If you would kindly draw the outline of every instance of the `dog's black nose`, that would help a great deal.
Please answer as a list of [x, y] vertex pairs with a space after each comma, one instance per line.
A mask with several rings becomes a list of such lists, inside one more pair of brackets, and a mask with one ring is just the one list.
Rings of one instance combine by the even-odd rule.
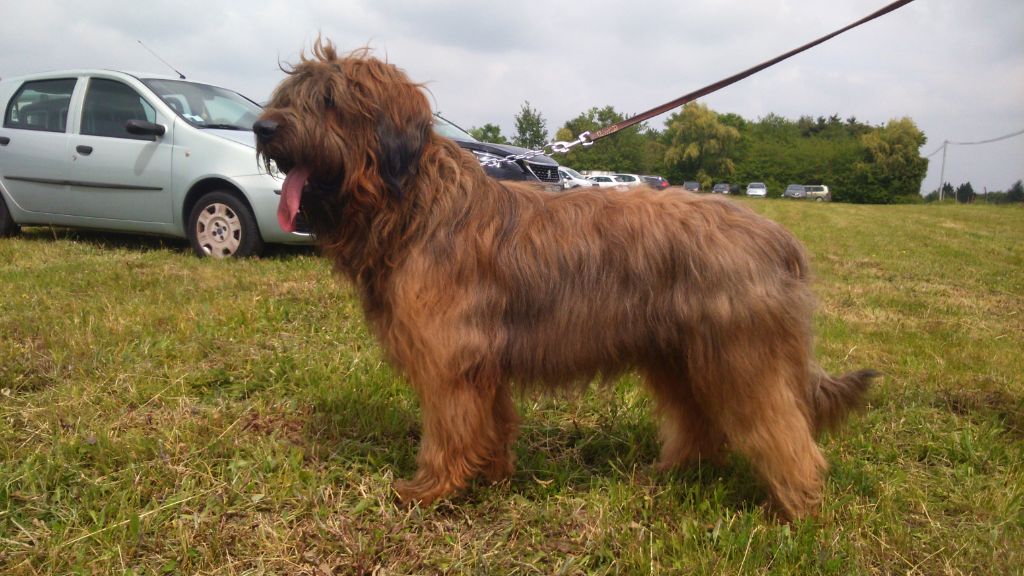
[[252, 128], [258, 139], [262, 141], [267, 141], [273, 138], [280, 124], [271, 120], [259, 120], [254, 123]]

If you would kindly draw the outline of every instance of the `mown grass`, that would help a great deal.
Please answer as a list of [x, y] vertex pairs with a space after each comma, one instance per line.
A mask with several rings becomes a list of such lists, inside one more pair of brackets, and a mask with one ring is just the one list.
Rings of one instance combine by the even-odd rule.
[[18, 238], [0, 240], [0, 574], [432, 574], [803, 574], [1021, 574], [1024, 552], [1024, 210], [979, 206], [857, 206], [740, 200], [795, 231], [812, 253], [820, 302], [817, 349], [821, 364], [834, 371], [870, 365], [885, 372], [865, 414], [822, 442], [832, 468], [820, 517], [786, 526], [770, 520], [761, 507], [766, 494], [743, 459], [733, 458], [724, 466], [656, 475], [649, 467], [658, 452], [649, 403], [632, 377], [577, 397], [522, 397], [523, 430], [517, 446], [519, 465], [513, 480], [494, 486], [475, 485], [461, 497], [425, 509], [396, 507], [391, 482], [412, 473], [419, 429], [415, 397], [388, 366], [361, 321], [358, 304], [311, 250], [278, 250], [260, 260], [217, 262], [192, 258], [184, 244], [136, 237], [30, 229]]

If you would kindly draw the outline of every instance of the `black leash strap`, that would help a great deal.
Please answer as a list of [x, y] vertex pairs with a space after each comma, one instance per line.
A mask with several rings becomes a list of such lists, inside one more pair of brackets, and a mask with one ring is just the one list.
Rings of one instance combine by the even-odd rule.
[[898, 0], [877, 11], [847, 26], [779, 56], [765, 62], [676, 99], [672, 101], [617, 123], [598, 130], [585, 136], [581, 136], [581, 140], [585, 139], [587, 144], [680, 106], [730, 85], [822, 43], [849, 30], [887, 14], [913, 1], [914, 0]]

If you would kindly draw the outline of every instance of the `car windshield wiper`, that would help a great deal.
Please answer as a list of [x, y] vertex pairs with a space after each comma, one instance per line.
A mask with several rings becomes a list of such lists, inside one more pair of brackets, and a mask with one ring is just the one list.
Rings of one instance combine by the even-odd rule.
[[198, 126], [199, 128], [218, 129], [223, 129], [245, 131], [251, 130], [251, 127], [247, 127], [239, 126], [232, 124], [222, 123], [224, 124], [203, 124]]

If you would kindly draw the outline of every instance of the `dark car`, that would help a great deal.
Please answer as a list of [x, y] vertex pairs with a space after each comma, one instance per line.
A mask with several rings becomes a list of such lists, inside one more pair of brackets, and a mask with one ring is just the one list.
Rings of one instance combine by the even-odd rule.
[[684, 190], [695, 192], [699, 192], [701, 188], [699, 182], [695, 181], [684, 181], [683, 186]]
[[802, 199], [806, 198], [806, 191], [804, 185], [794, 184], [789, 184], [783, 194], [783, 198]]
[[[512, 180], [540, 182], [550, 186], [552, 190], [562, 190], [561, 176], [558, 171], [559, 164], [547, 155], [539, 155], [526, 160], [507, 161], [494, 165], [484, 165], [485, 171], [494, 178], [501, 180]], [[439, 115], [435, 114], [434, 128], [437, 133], [451, 139], [461, 147], [473, 153], [482, 163], [501, 160], [508, 156], [526, 153], [527, 149], [505, 144], [497, 144], [478, 141], [466, 131]]]
[[730, 194], [730, 185], [727, 183], [716, 183], [712, 189], [712, 193]]
[[655, 189], [663, 189], [669, 187], [669, 182], [664, 178], [660, 176], [646, 175], [642, 175], [641, 178], [647, 185]]

